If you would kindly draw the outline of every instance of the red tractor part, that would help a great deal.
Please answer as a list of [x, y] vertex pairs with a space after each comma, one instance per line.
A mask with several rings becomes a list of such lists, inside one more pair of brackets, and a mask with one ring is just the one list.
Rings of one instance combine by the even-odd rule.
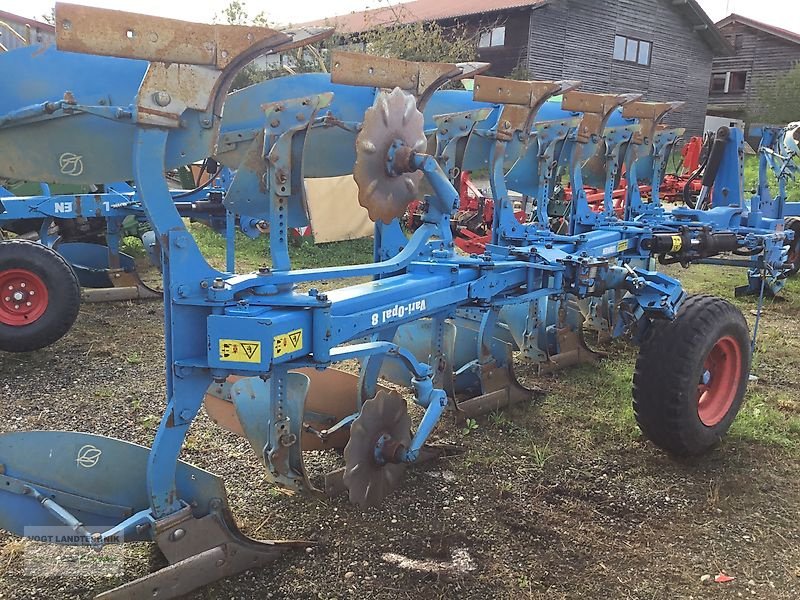
[[19, 268], [0, 271], [0, 323], [14, 327], [24, 326], [35, 322], [46, 312], [49, 301], [47, 287], [42, 279], [34, 272]]

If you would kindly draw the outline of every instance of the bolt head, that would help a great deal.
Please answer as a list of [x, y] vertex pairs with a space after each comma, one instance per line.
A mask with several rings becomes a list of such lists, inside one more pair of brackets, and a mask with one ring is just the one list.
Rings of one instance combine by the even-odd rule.
[[163, 91], [159, 91], [153, 93], [152, 99], [155, 104], [161, 107], [165, 107], [171, 103], [171, 96], [167, 92]]

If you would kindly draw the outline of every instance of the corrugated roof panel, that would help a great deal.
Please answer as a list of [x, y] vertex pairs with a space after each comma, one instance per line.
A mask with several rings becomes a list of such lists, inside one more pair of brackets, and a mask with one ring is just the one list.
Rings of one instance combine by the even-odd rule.
[[353, 33], [370, 29], [389, 23], [396, 24], [408, 24], [421, 21], [433, 21], [518, 8], [532, 7], [545, 4], [550, 0], [415, 0], [415, 1], [327, 18], [301, 24], [306, 26], [321, 25], [334, 26], [338, 32]]

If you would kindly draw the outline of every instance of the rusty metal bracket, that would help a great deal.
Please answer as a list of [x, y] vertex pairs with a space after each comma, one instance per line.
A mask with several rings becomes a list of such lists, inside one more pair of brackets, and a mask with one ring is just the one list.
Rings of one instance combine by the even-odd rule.
[[637, 101], [626, 104], [622, 108], [622, 117], [629, 119], [637, 119], [641, 128], [637, 131], [632, 138], [632, 142], [638, 145], [652, 143], [653, 138], [658, 126], [667, 114], [683, 106], [685, 102], [669, 102], [663, 103]]
[[553, 81], [519, 81], [479, 75], [475, 77], [475, 83], [473, 95], [474, 100], [478, 101], [503, 104], [504, 106], [498, 124], [498, 139], [507, 139], [516, 131], [530, 132], [537, 112], [548, 99], [556, 95], [563, 94], [578, 87], [581, 82], [573, 80]]
[[400, 59], [372, 56], [366, 54], [341, 51], [332, 51], [331, 82], [339, 84], [393, 89], [397, 87], [412, 94], [418, 98], [418, 106], [423, 106], [433, 92], [445, 83], [471, 77], [488, 69], [491, 64], [474, 62], [457, 63], [414, 62]]
[[542, 80], [522, 81], [479, 75], [475, 77], [474, 100], [479, 101], [502, 104], [514, 104], [529, 107], [538, 110], [544, 102], [555, 95], [562, 94], [575, 89], [580, 85], [580, 81], [572, 80], [552, 81]]
[[291, 42], [291, 37], [272, 29], [252, 26], [202, 24], [114, 10], [95, 8], [73, 4], [56, 3], [56, 38], [59, 49], [81, 53], [139, 59], [158, 62], [208, 66], [222, 69], [229, 65], [235, 58], [255, 45], [268, 41], [268, 46]]
[[601, 135], [609, 117], [615, 109], [626, 104], [639, 100], [643, 96], [639, 94], [599, 94], [573, 91], [565, 94], [562, 101], [562, 108], [569, 111], [582, 112], [584, 115], [577, 133], [577, 141], [581, 143], [587, 143], [593, 138]]
[[513, 364], [511, 360], [502, 366], [494, 363], [479, 365], [479, 373], [483, 394], [472, 398], [455, 402], [455, 413], [457, 421], [461, 421], [467, 418], [473, 418], [517, 404], [527, 402], [542, 394], [542, 390], [535, 388], [530, 389], [521, 385], [514, 374]]
[[211, 512], [200, 519], [193, 516], [190, 506], [155, 523], [155, 540], [170, 564], [165, 568], [98, 595], [96, 600], [137, 600], [144, 597], [164, 600], [184, 595], [202, 586], [249, 569], [261, 567], [275, 560], [288, 551], [314, 544], [306, 541], [256, 541], [242, 534], [236, 526], [226, 502], [221, 499], [211, 501]]
[[[328, 29], [300, 29], [284, 33], [270, 28], [232, 25], [207, 25], [113, 10], [56, 3], [56, 36], [58, 49], [91, 54], [148, 60], [150, 65], [137, 93], [137, 122], [173, 128], [180, 127], [181, 114], [188, 108], [206, 112], [213, 105], [219, 110], [230, 81], [238, 70], [253, 58], [266, 53], [288, 50], [317, 41], [333, 33]], [[204, 118], [203, 127], [213, 127], [212, 118]]]

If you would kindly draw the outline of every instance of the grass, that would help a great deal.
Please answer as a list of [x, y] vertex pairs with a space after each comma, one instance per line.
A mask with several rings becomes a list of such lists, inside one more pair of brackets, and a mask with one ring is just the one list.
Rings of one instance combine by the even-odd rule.
[[[290, 239], [289, 253], [293, 268], [298, 269], [331, 266], [339, 266], [372, 262], [373, 243], [371, 237], [316, 245], [310, 237]], [[237, 230], [235, 240], [236, 269], [240, 272], [251, 271], [259, 267], [272, 265], [269, 247], [269, 235], [263, 235], [253, 240]], [[187, 226], [202, 253], [211, 266], [225, 271], [226, 246], [225, 237], [202, 223], [191, 223], [187, 221]], [[122, 251], [136, 258], [143, 258], [145, 253], [142, 243], [137, 237], [126, 237], [121, 246]]]
[[[338, 266], [372, 262], [373, 243], [371, 238], [367, 238], [315, 245], [310, 238], [300, 238], [289, 243], [290, 258], [295, 269], [329, 266]], [[269, 236], [261, 236], [254, 240], [237, 231], [235, 243], [237, 270], [252, 270], [263, 265], [272, 266], [269, 250]], [[199, 249], [214, 267], [223, 268], [225, 260], [225, 238], [211, 229], [200, 223], [190, 223], [189, 229], [197, 242]]]
[[[741, 439], [781, 448], [800, 456], [800, 405], [791, 391], [800, 381], [800, 325], [797, 318], [800, 314], [800, 279], [792, 278], [777, 299], [765, 299], [764, 312], [760, 326], [753, 362], [753, 372], [760, 380], [751, 384], [744, 404], [728, 435], [733, 439]], [[694, 293], [708, 293], [727, 298], [741, 309], [750, 323], [752, 331], [758, 300], [753, 297], [733, 297], [733, 287], [745, 283], [745, 271], [741, 269], [704, 265], [695, 265], [686, 270], [673, 268], [669, 273], [679, 278], [688, 291]]]
[[[745, 157], [744, 170], [744, 188], [746, 192], [755, 193], [758, 186], [758, 167], [759, 161], [757, 155], [748, 155]], [[788, 201], [796, 202], [800, 201], [800, 181], [790, 179], [787, 183], [787, 197]], [[777, 193], [777, 179], [770, 168], [768, 171], [768, 181], [773, 194]]]
[[[744, 168], [744, 188], [746, 196], [750, 194], [754, 194], [757, 190], [758, 184], [758, 166], [759, 162], [758, 155], [752, 154], [745, 155]], [[787, 197], [789, 201], [796, 202], [800, 202], [800, 180], [790, 180], [787, 183]], [[675, 151], [671, 154], [667, 166], [666, 173], [672, 173], [676, 172], [680, 159], [680, 152]], [[770, 188], [774, 193], [777, 193], [777, 179], [771, 170], [768, 170], [768, 177]]]
[[[763, 444], [800, 455], [800, 405], [786, 389], [785, 381], [771, 381], [770, 374], [800, 372], [800, 337], [796, 321], [800, 314], [800, 279], [790, 280], [780, 300], [766, 299], [765, 310], [770, 314], [763, 321], [754, 359], [754, 372], [759, 375], [759, 382], [751, 385], [745, 404], [730, 432], [730, 438]], [[631, 386], [636, 349], [625, 342], [617, 342], [607, 349], [609, 357], [597, 364], [572, 368], [555, 374], [542, 415], [563, 424], [563, 428], [576, 444], [588, 448], [603, 442], [629, 443], [640, 438], [631, 407]], [[757, 303], [753, 297], [735, 298], [732, 293], [736, 286], [745, 283], [745, 270], [706, 265], [695, 265], [688, 269], [669, 267], [668, 272], [682, 281], [687, 291], [708, 293], [727, 298], [739, 307], [752, 324]], [[372, 260], [372, 239], [364, 239], [316, 245], [309, 238], [292, 241], [289, 248], [293, 269], [366, 263]], [[497, 411], [484, 420], [467, 422], [462, 434], [475, 433], [483, 422], [492, 430], [501, 430], [517, 439], [520, 450], [533, 454], [534, 462], [543, 466], [552, 454], [549, 444], [544, 444], [523, 427], [511, 426], [512, 420]], [[271, 264], [268, 236], [252, 240], [237, 232], [236, 243], [237, 270], [244, 271]], [[188, 227], [210, 264], [223, 270], [225, 262], [225, 239], [201, 223], [190, 223]], [[757, 171], [757, 157], [748, 157], [746, 177]], [[135, 351], [124, 357], [128, 363], [137, 364], [141, 357]], [[144, 427], [151, 428], [158, 424], [148, 415], [141, 420]]]
[[758, 392], [749, 392], [747, 400], [732, 426], [729, 435], [734, 438], [762, 443], [766, 445], [776, 446], [800, 454], [800, 419], [799, 413], [782, 409], [781, 398], [787, 396], [786, 392]]

